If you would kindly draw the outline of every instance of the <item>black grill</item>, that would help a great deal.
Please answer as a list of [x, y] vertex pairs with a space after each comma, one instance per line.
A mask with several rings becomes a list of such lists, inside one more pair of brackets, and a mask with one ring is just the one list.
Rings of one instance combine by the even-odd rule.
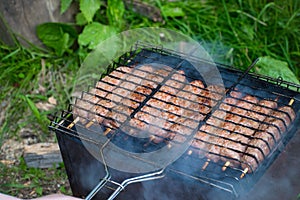
[[[156, 75], [161, 81], [142, 79], [154, 82], [155, 88], [144, 88], [150, 92], [145, 94], [128, 89], [122, 88], [143, 98], [140, 102], [127, 96], [121, 97], [136, 107], [121, 105], [131, 111], [124, 114], [122, 110], [117, 110], [98, 104], [97, 106], [119, 114], [117, 118], [96, 113], [97, 117], [101, 118], [103, 123], [99, 124], [94, 118], [74, 115], [74, 109], [80, 110], [86, 114], [92, 111], [83, 106], [81, 107], [79, 102], [91, 105], [95, 104], [86, 97], [94, 97], [105, 100], [106, 97], [97, 96], [96, 91], [111, 93], [103, 88], [94, 86], [83, 92], [81, 97], [76, 99], [75, 103], [71, 105], [51, 122], [50, 127], [56, 133], [71, 186], [74, 196], [92, 198], [95, 194], [97, 199], [130, 198], [143, 199], [144, 192], [143, 187], [151, 187], [155, 190], [168, 193], [170, 181], [179, 188], [172, 190], [173, 196], [179, 199], [190, 197], [190, 199], [201, 199], [196, 194], [215, 190], [219, 191], [228, 198], [235, 198], [251, 189], [276, 158], [288, 142], [299, 129], [297, 125], [300, 121], [299, 112], [300, 101], [299, 96], [300, 86], [295, 84], [284, 81], [280, 78], [276, 79], [237, 70], [225, 65], [217, 64], [225, 86], [224, 92], [218, 90], [214, 92], [207, 89], [208, 85], [195, 88], [201, 91], [197, 96], [202, 102], [187, 99], [183, 96], [178, 96], [180, 100], [188, 101], [190, 105], [195, 104], [202, 106], [206, 111], [197, 115], [184, 116], [166, 110], [165, 113], [184, 119], [181, 125], [189, 134], [167, 129], [156, 124], [150, 124], [146, 121], [140, 120], [148, 127], [152, 126], [167, 132], [172, 132], [175, 139], [171, 137], [155, 136], [160, 142], [156, 142], [151, 138], [145, 138], [135, 137], [138, 132], [145, 131], [132, 126], [131, 122], [140, 113], [161, 118], [143, 110], [150, 100], [154, 99], [166, 105], [178, 106], [177, 104], [159, 99], [154, 95], [161, 93], [176, 98], [174, 94], [161, 90], [165, 85], [177, 91], [185, 91], [184, 86], [195, 80], [201, 80], [205, 83], [202, 76], [194, 70], [189, 61], [196, 62], [203, 67], [213, 64], [208, 61], [164, 49], [142, 44], [132, 47], [132, 51], [122, 56], [111, 65], [101, 77], [110, 76], [118, 81], [118, 77], [110, 74], [120, 66], [132, 67], [138, 70], [137, 66], [153, 63], [169, 66], [173, 69], [167, 72], [167, 76]], [[288, 113], [282, 113], [287, 115], [293, 123], [287, 125], [284, 120], [265, 114], [265, 118], [272, 118], [283, 123], [286, 130], [282, 131], [278, 125], [273, 125], [280, 135], [280, 140], [271, 134], [272, 142], [239, 132], [226, 129], [214, 124], [210, 124], [214, 131], [219, 130], [229, 131], [231, 135], [239, 135], [246, 138], [248, 142], [239, 141], [211, 132], [202, 131], [210, 139], [196, 138], [197, 133], [211, 118], [219, 118], [213, 114], [220, 111], [225, 99], [230, 97], [239, 101], [244, 101], [254, 106], [258, 104], [243, 99], [247, 94], [259, 100], [266, 100], [277, 103], [277, 108], [285, 106], [292, 107], [296, 114], [294, 121]], [[185, 153], [173, 163], [164, 168], [151, 160], [125, 153], [149, 153], [166, 147], [170, 148], [181, 145], [186, 146]], [[264, 156], [262, 162], [251, 154], [247, 155], [253, 158], [258, 166], [254, 169], [250, 164], [223, 154], [210, 151], [210, 147], [224, 148], [243, 156], [248, 154], [235, 149], [213, 141], [229, 141], [248, 148], [254, 148]], [[105, 165], [107, 161], [104, 153], [110, 156], [108, 163], [118, 165], [134, 163], [141, 171], [154, 168], [153, 172], [136, 174], [132, 173], [121, 172]], [[259, 128], [233, 122], [228, 119], [220, 118], [220, 123], [227, 122], [257, 132]], [[255, 138], [266, 144], [268, 151], [247, 143]], [[184, 72], [187, 82], [185, 83], [172, 79], [173, 75], [178, 75], [180, 70]], [[247, 120], [252, 120], [269, 126], [273, 124], [251, 119], [246, 116], [227, 111], [227, 114], [233, 114]], [[200, 142], [205, 148], [198, 148], [185, 142], [191, 140]], [[159, 178], [159, 183], [152, 187], [150, 182], [141, 184], [142, 181], [151, 180], [156, 183]], [[100, 78], [99, 82], [113, 87], [116, 86]], [[231, 93], [237, 91], [241, 93], [242, 97], [232, 97]], [[182, 85], [178, 87], [167, 84], [171, 80]], [[119, 151], [110, 148], [111, 143], [124, 150]], [[184, 112], [196, 112], [191, 107], [185, 107]], [[173, 125], [177, 123], [166, 118], [166, 122]], [[217, 99], [203, 94], [208, 94], [221, 97]], [[82, 144], [89, 144], [88, 152]], [[247, 113], [252, 111], [246, 108], [241, 108]], [[141, 85], [127, 80], [129, 84]], [[148, 128], [150, 135], [156, 135]], [[183, 124], [188, 120], [190, 121], [190, 125]], [[240, 108], [235, 105], [226, 104], [232, 107]], [[182, 191], [177, 194], [174, 190]], [[111, 98], [106, 101], [113, 101]], [[102, 163], [94, 158], [98, 158]], [[118, 196], [123, 189], [124, 191]]]

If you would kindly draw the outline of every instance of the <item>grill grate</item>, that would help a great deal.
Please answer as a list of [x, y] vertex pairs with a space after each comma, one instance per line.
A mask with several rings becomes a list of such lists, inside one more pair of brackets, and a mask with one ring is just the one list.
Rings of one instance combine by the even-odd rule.
[[[171, 147], [194, 138], [192, 144], [178, 160], [163, 170], [169, 174], [194, 180], [230, 193], [235, 197], [254, 184], [274, 160], [299, 127], [286, 124], [288, 120], [296, 124], [299, 120], [298, 112], [295, 120], [291, 118], [291, 114], [277, 109], [286, 106], [292, 107], [294, 111], [298, 111], [300, 104], [299, 96], [300, 86], [286, 81], [239, 71], [218, 63], [218, 68], [220, 72], [227, 92], [217, 89], [209, 90], [209, 85], [197, 86], [192, 87], [198, 91], [197, 95], [186, 90], [194, 80], [203, 80], [202, 76], [194, 70], [190, 63], [184, 59], [188, 56], [179, 53], [138, 43], [128, 54], [122, 56], [107, 69], [107, 73], [93, 86], [85, 92], [65, 111], [50, 124], [50, 128], [55, 130], [57, 134], [65, 134], [91, 144], [96, 156], [105, 163], [104, 155], [100, 154], [107, 146], [108, 141], [130, 152], [137, 153], [153, 152], [166, 146]], [[110, 170], [104, 163], [105, 174], [96, 188], [90, 194], [87, 199], [92, 198], [101, 188], [110, 188], [114, 193], [109, 197], [112, 199], [133, 180], [130, 179], [114, 187], [109, 187], [107, 183], [118, 183], [110, 178]], [[150, 72], [145, 69], [135, 67], [146, 64], [155, 63], [171, 67], [161, 71]], [[268, 140], [260, 138], [256, 134], [263, 125], [274, 128], [273, 131], [279, 135], [269, 133]], [[136, 137], [141, 130], [131, 124], [136, 120], [146, 126], [141, 132], [149, 130], [153, 137], [147, 138]], [[132, 182], [150, 180], [163, 177], [161, 169], [157, 168], [154, 177], [146, 174], [140, 176]], [[151, 123], [145, 119], [141, 120], [139, 116], [155, 117], [170, 124], [170, 126], [163, 126]], [[110, 116], [98, 113], [91, 113], [91, 109], [100, 98], [103, 103], [96, 103], [96, 109], [115, 114]], [[155, 162], [135, 157], [143, 167], [156, 166]], [[162, 95], [180, 102], [188, 102], [188, 106], [183, 108], [168, 99], [162, 100]], [[205, 66], [208, 62], [189, 55], [189, 60], [200, 62]], [[121, 110], [109, 105], [118, 103], [117, 98], [122, 98]], [[251, 148], [258, 154], [262, 154], [262, 160], [245, 150]], [[153, 113], [167, 107], [164, 112], [166, 116], [159, 117]], [[250, 108], [255, 106], [259, 108], [268, 109], [269, 113], [263, 113]], [[195, 109], [191, 109], [191, 105], [201, 107], [203, 112], [196, 115]], [[252, 164], [239, 159], [246, 156], [255, 161]], [[287, 117], [287, 121], [273, 116], [274, 112]], [[278, 105], [271, 108], [263, 104], [259, 104], [264, 101]], [[263, 121], [249, 117], [249, 114], [258, 115], [264, 119]], [[149, 75], [155, 75], [157, 80], [140, 76], [145, 73]], [[118, 66], [127, 66], [132, 72], [126, 73]], [[255, 140], [259, 142], [266, 148], [258, 147], [250, 142]], [[172, 120], [170, 116], [183, 119], [182, 124]], [[220, 117], [222, 112], [237, 119], [232, 121], [229, 117]], [[156, 107], [151, 101], [159, 101], [163, 106]], [[137, 84], [132, 78], [143, 80], [145, 82]], [[140, 88], [142, 92], [131, 89], [132, 85]], [[127, 78], [120, 79], [118, 75], [128, 74]], [[185, 81], [177, 79], [183, 76], [180, 71], [184, 72]], [[118, 85], [113, 83], [121, 80], [126, 83]], [[116, 89], [121, 92], [111, 93], [111, 88]], [[155, 135], [157, 130], [163, 131], [160, 135]], [[117, 151], [113, 156], [122, 154], [122, 151]], [[185, 97], [191, 95], [194, 100]], [[99, 120], [102, 126], [96, 126]], [[178, 127], [185, 131], [176, 131]], [[203, 127], [211, 126], [211, 130]], [[176, 113], [176, 107], [181, 113]], [[187, 116], [183, 113], [193, 113]], [[98, 135], [102, 131], [105, 135]], [[181, 91], [182, 95], [177, 96]], [[111, 77], [107, 81], [106, 77]], [[115, 95], [113, 99], [110, 95]], [[255, 128], [254, 124], [258, 124]]]

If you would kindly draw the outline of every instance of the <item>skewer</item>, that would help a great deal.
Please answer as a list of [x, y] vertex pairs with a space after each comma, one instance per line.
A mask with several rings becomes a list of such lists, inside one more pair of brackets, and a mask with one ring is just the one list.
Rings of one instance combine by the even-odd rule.
[[96, 120], [94, 118], [93, 120], [87, 123], [85, 127], [88, 128], [93, 125]]
[[[150, 135], [149, 140], [147, 143], [144, 144], [144, 147], [147, 147], [155, 139], [155, 136], [154, 135]], [[169, 145], [169, 144], [168, 145]], [[168, 146], [169, 147], [169, 146]]]
[[151, 135], [150, 135], [148, 144], [149, 143], [151, 143], [156, 137], [157, 136]]
[[245, 176], [249, 169], [250, 168], [245, 168], [240, 176], [241, 179]]
[[292, 106], [295, 100], [294, 99], [293, 97], [289, 102], [289, 104], [287, 105]]
[[225, 171], [230, 164], [230, 161], [226, 161], [223, 167], [222, 166], [222, 171]]
[[202, 167], [202, 170], [205, 170], [209, 164], [210, 160], [211, 159], [207, 159], [207, 160]]
[[103, 134], [105, 137], [111, 130], [111, 128], [107, 128]]
[[74, 120], [73, 121], [73, 122], [66, 127], [69, 129], [70, 129], [78, 122], [80, 118], [78, 117]]

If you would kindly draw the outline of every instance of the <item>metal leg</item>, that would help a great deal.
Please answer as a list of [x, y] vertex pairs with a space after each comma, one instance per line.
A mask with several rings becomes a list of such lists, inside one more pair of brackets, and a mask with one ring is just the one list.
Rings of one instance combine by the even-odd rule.
[[102, 159], [102, 163], [103, 162], [106, 173], [105, 177], [98, 183], [95, 187], [88, 195], [85, 199], [86, 200], [91, 200], [104, 186], [109, 180], [110, 182], [111, 177], [110, 172], [109, 174], [108, 168], [105, 161], [103, 153], [103, 150], [107, 144], [108, 144], [109, 140], [100, 148], [100, 154]]
[[86, 200], [91, 200], [103, 187], [106, 183], [110, 180], [111, 176], [108, 172], [106, 175], [97, 185], [88, 195], [85, 199]]
[[115, 191], [108, 199], [108, 200], [112, 200], [115, 199], [118, 194], [128, 185], [134, 183], [157, 179], [162, 178], [165, 176], [164, 171], [164, 169], [162, 169], [156, 172], [144, 175], [139, 176], [124, 180]]

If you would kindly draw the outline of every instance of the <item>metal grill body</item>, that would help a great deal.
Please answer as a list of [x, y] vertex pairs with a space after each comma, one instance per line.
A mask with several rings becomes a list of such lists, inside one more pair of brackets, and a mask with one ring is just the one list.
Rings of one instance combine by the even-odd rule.
[[[56, 133], [74, 196], [83, 197], [96, 195], [97, 199], [130, 198], [139, 199], [146, 195], [142, 187], [151, 187], [161, 193], [172, 190], [172, 199], [186, 197], [190, 194], [190, 199], [200, 199], [201, 193], [217, 190], [229, 198], [235, 198], [248, 191], [266, 171], [295, 133], [299, 131], [299, 126], [294, 126], [300, 122], [299, 109], [300, 103], [299, 96], [300, 86], [277, 79], [267, 77], [239, 71], [223, 65], [217, 65], [223, 80], [226, 91], [216, 88], [210, 91], [208, 85], [194, 87], [199, 92], [195, 95], [186, 90], [186, 86], [196, 80], [203, 80], [202, 76], [194, 70], [192, 65], [184, 59], [184, 56], [170, 51], [142, 45], [134, 47], [132, 52], [121, 57], [109, 67], [105, 76], [118, 81], [117, 73], [121, 74], [126, 72], [116, 69], [120, 66], [126, 66], [130, 67], [158, 63], [169, 67], [162, 71], [147, 71], [137, 68], [138, 73], [127, 73], [132, 77], [145, 82], [138, 83], [125, 79], [126, 84], [115, 85], [101, 78], [95, 85], [117, 88], [119, 92], [115, 93], [113, 98], [108, 98], [111, 91], [94, 86], [82, 94], [68, 110], [64, 111], [49, 125]], [[106, 159], [103, 153], [110, 151], [109, 146], [103, 138], [129, 152], [136, 153], [145, 153], [152, 152], [167, 146], [186, 145], [185, 153], [173, 163], [162, 169], [154, 161], [142, 158], [130, 157], [122, 151], [114, 151], [109, 153], [110, 157], [108, 162], [120, 164], [123, 159], [125, 166], [128, 159], [134, 161], [141, 169], [156, 168], [154, 172], [135, 174], [121, 172], [105, 165]], [[102, 115], [89, 110], [95, 105], [91, 98], [101, 99], [105, 102], [118, 103], [111, 100], [121, 98], [123, 102], [122, 109], [110, 108], [100, 103], [96, 104], [102, 111], [116, 113], [112, 115]], [[168, 108], [164, 112], [168, 117], [158, 116], [154, 113], [168, 106], [174, 109], [184, 106], [157, 97], [157, 94], [165, 95], [170, 99], [175, 98], [180, 102], [188, 102], [188, 106], [180, 109], [180, 113], [172, 112]], [[140, 115], [161, 118], [168, 126], [153, 124], [139, 118]], [[258, 133], [264, 125], [272, 128], [273, 132], [267, 132], [268, 136], [261, 137]], [[279, 109], [285, 106], [290, 107], [295, 111], [295, 117]], [[145, 131], [154, 137], [142, 138], [135, 136]], [[141, 129], [132, 125], [135, 120], [148, 128]], [[156, 80], [136, 75], [153, 73]], [[149, 103], [154, 100], [159, 101], [164, 107], [156, 107]], [[176, 192], [170, 188], [170, 182], [179, 187], [181, 192]], [[174, 75], [181, 76], [184, 71], [185, 81], [174, 79]], [[143, 92], [139, 92], [129, 89], [129, 85], [141, 88]], [[196, 58], [191, 58], [198, 62], [203, 63], [203, 67], [210, 63]], [[83, 145], [83, 141], [90, 144], [90, 151], [86, 150]], [[261, 108], [268, 109], [268, 113], [261, 113], [255, 110]], [[195, 111], [192, 106], [201, 107], [201, 113]], [[264, 101], [271, 103], [274, 107], [265, 107]], [[282, 116], [286, 116], [287, 120], [276, 117], [276, 112]], [[171, 118], [182, 119], [181, 124]], [[142, 184], [135, 184], [147, 180], [153, 180]], [[163, 131], [161, 135], [156, 135], [157, 130]], [[159, 185], [150, 186], [153, 181]], [[226, 113], [225, 117], [220, 117], [221, 113]], [[74, 109], [80, 110], [75, 114]], [[176, 127], [184, 131], [177, 131]], [[194, 98], [185, 98], [190, 95]], [[190, 139], [191, 143], [185, 144]], [[160, 179], [159, 183], [154, 179]], [[78, 113], [83, 115], [78, 117]], [[175, 95], [180, 93], [184, 95]]]

